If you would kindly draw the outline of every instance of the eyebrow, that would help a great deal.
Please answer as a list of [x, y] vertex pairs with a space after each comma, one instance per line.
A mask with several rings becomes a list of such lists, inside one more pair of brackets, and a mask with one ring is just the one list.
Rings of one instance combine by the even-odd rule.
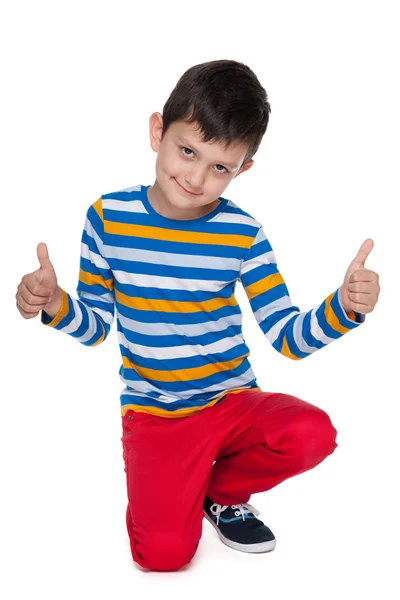
[[[176, 138], [194, 150], [199, 154], [198, 150], [190, 143], [186, 140], [180, 136], [176, 136], [178, 137]], [[221, 161], [221, 164], [226, 165], [233, 169], [237, 168], [237, 164], [233, 164], [225, 161]], [[219, 162], [215, 164], [220, 164]]]

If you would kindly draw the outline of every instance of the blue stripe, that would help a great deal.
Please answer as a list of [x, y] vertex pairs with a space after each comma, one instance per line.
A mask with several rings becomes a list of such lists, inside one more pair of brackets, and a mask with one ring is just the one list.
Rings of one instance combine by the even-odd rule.
[[94, 275], [100, 275], [106, 281], [112, 279], [112, 274], [110, 270], [97, 267], [94, 263], [87, 259], [81, 256], [80, 262], [80, 266], [83, 271], [88, 272]]
[[[226, 381], [232, 378], [232, 371], [221, 371], [202, 378], [190, 379], [183, 381], [162, 381], [154, 377], [147, 380], [154, 385], [158, 385], [163, 388], [166, 392], [172, 392], [177, 393], [190, 390], [202, 390], [212, 386], [221, 384]], [[126, 380], [128, 385], [133, 385], [133, 382], [142, 380], [141, 376], [135, 371], [131, 369], [122, 367], [121, 373]], [[244, 373], [250, 368], [250, 363], [246, 357], [236, 368], [234, 373], [237, 378]]]
[[261, 265], [242, 275], [241, 280], [244, 286], [248, 287], [252, 284], [279, 272], [277, 268], [275, 263], [271, 263], [269, 264]]
[[218, 290], [218, 293], [213, 292], [168, 289], [163, 283], [163, 277], [158, 278], [159, 287], [147, 287], [136, 285], [116, 283], [115, 288], [118, 292], [134, 298], [140, 297], [144, 299], [164, 300], [172, 302], [187, 302], [196, 304], [205, 302], [211, 300], [229, 300], [233, 294], [234, 288], [234, 281]]
[[97, 284], [89, 285], [81, 281], [80, 280], [77, 287], [77, 291], [85, 292], [87, 293], [99, 295], [99, 296], [110, 293], [110, 291], [108, 288], [101, 286], [103, 285]]
[[130, 343], [140, 346], [146, 346], [154, 348], [174, 347], [183, 346], [194, 346], [192, 345], [206, 346], [220, 341], [227, 338], [233, 338], [241, 334], [242, 328], [240, 324], [236, 326], [232, 325], [228, 327], [222, 332], [209, 332], [198, 335], [193, 335], [189, 338], [176, 334], [161, 335], [149, 334], [143, 334], [130, 330], [124, 330], [118, 318], [117, 323], [117, 330], [124, 333], [126, 340]]
[[[102, 239], [104, 226], [102, 221], [100, 217], [94, 208], [92, 204], [88, 210], [86, 215], [87, 221], [89, 221], [93, 228], [96, 232], [100, 239]], [[84, 232], [86, 228], [85, 226], [84, 230]]]
[[241, 313], [239, 305], [233, 306], [225, 306], [205, 314], [203, 311], [186, 313], [155, 311], [134, 309], [123, 305], [117, 302], [118, 310], [121, 315], [129, 319], [136, 320], [145, 323], [158, 323], [163, 320], [169, 324], [183, 325], [217, 321], [222, 318]]
[[358, 324], [351, 320], [346, 318], [343, 314], [343, 311], [339, 303], [339, 289], [335, 293], [331, 301], [331, 306], [338, 318], [340, 324], [344, 327], [351, 329], [358, 327]]
[[68, 312], [60, 321], [55, 327], [55, 329], [61, 329], [67, 326], [74, 320], [75, 316], [75, 310], [70, 296], [68, 296]]
[[298, 315], [289, 321], [286, 326], [285, 333], [286, 341], [289, 349], [291, 353], [299, 358], [306, 358], [311, 353], [301, 351], [295, 341], [293, 331], [296, 322], [300, 315]]
[[326, 345], [321, 341], [317, 340], [311, 333], [311, 318], [312, 310], [308, 311], [304, 318], [302, 326], [302, 336], [305, 342], [308, 346], [313, 347], [320, 349]]
[[132, 363], [140, 367], [163, 371], [172, 371], [203, 367], [207, 367], [215, 363], [222, 363], [235, 360], [249, 352], [247, 345], [243, 343], [224, 352], [216, 353], [212, 356], [212, 364], [210, 359], [201, 355], [184, 357], [163, 359], [159, 357], [155, 358], [146, 358], [134, 353], [130, 351], [122, 345], [120, 345], [121, 354], [127, 358]]
[[101, 255], [97, 247], [97, 245], [93, 237], [91, 237], [85, 229], [82, 234], [82, 243], [86, 244], [88, 247], [91, 253], [95, 254], [101, 257]]
[[[129, 404], [133, 404], [144, 407], [154, 407], [168, 411], [172, 414], [178, 410], [189, 408], [197, 407], [201, 408], [212, 402], [212, 396], [216, 396], [216, 392], [204, 393], [202, 395], [202, 399], [197, 399], [195, 395], [185, 400], [177, 400], [172, 403], [168, 403], [160, 402], [155, 399], [151, 399], [122, 392], [120, 397], [122, 406]], [[255, 380], [248, 385], [251, 387], [257, 387]], [[248, 391], [247, 388], [242, 391]], [[222, 390], [221, 394], [225, 393]]]
[[318, 309], [315, 313], [318, 321], [318, 323], [325, 335], [332, 338], [337, 339], [343, 335], [340, 332], [334, 329], [330, 326], [326, 320], [324, 312], [325, 311], [327, 302], [325, 301]]
[[241, 259], [244, 251], [244, 249], [240, 247], [225, 245], [213, 245], [201, 243], [178, 242], [165, 240], [161, 240], [136, 236], [131, 236], [111, 234], [106, 232], [104, 235], [104, 244], [118, 248], [126, 248], [146, 250], [161, 252], [169, 252], [175, 254], [202, 256], [211, 256], [225, 258], [232, 258]]
[[[190, 231], [198, 233], [217, 234], [232, 236], [233, 235], [239, 235], [254, 238], [257, 228], [252, 225], [241, 223], [230, 223], [210, 222], [205, 221], [195, 224], [191, 224]], [[104, 222], [108, 221], [113, 223], [150, 226], [160, 227], [152, 222], [153, 217], [145, 213], [140, 213], [110, 209], [104, 208], [103, 213]], [[180, 222], [168, 224], [167, 229], [186, 232], [187, 230], [187, 221]]]
[[[254, 312], [281, 298], [288, 297], [289, 296], [288, 291], [286, 285], [282, 283], [254, 297], [250, 300], [250, 304], [253, 311]], [[297, 310], [297, 307], [292, 307]]]
[[[246, 252], [245, 257], [245, 263], [273, 250], [268, 240], [265, 239], [256, 244], [251, 246]], [[265, 265], [269, 268], [276, 268], [276, 263], [268, 263]]]

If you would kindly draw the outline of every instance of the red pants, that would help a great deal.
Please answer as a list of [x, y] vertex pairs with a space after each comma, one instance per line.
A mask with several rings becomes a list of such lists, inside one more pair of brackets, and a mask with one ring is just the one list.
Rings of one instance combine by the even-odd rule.
[[191, 561], [197, 549], [202, 534], [203, 500], [206, 494], [216, 503], [228, 505], [249, 502], [251, 494], [269, 490], [286, 479], [315, 467], [335, 450], [337, 433], [326, 411], [288, 394], [245, 390], [237, 394], [229, 394], [215, 405], [191, 416], [171, 419], [151, 415], [130, 410], [122, 417], [123, 434], [122, 438], [128, 497], [126, 520], [133, 560], [143, 567], [158, 571], [177, 570]]

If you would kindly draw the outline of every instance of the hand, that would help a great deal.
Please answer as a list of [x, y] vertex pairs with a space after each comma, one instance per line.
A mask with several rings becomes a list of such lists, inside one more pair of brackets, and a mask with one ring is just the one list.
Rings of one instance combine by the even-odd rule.
[[342, 285], [339, 292], [341, 302], [346, 312], [349, 313], [353, 311], [364, 314], [372, 312], [377, 302], [380, 291], [379, 280], [379, 275], [374, 271], [364, 268], [365, 261], [374, 247], [374, 243], [372, 239], [367, 239], [362, 244], [356, 256], [348, 268]]
[[18, 310], [25, 319], [33, 318], [52, 301], [53, 297], [55, 301], [61, 300], [61, 291], [57, 284], [57, 279], [55, 271], [50, 261], [46, 244], [40, 243], [37, 247], [37, 256], [40, 264], [40, 268], [29, 274], [24, 275], [17, 289], [16, 297]]

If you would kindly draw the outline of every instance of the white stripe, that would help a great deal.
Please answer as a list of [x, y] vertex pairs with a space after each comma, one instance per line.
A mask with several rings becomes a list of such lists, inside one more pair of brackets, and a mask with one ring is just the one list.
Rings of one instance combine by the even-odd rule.
[[311, 314], [310, 327], [311, 332], [313, 336], [324, 344], [328, 344], [335, 340], [334, 339], [325, 335], [319, 324], [317, 319], [316, 314], [321, 305], [316, 308], [312, 310]]
[[294, 311], [294, 312], [288, 315], [287, 315], [276, 323], [273, 327], [268, 330], [265, 335], [271, 344], [271, 345], [275, 342], [279, 335], [282, 330], [283, 326], [291, 319], [295, 316], [293, 315], [298, 311]]
[[97, 314], [102, 318], [104, 322], [111, 326], [114, 320], [114, 316], [110, 313], [107, 311], [101, 309], [96, 306], [90, 306], [88, 308]]
[[81, 247], [81, 256], [91, 262], [98, 268], [109, 270], [110, 268], [108, 264], [104, 258], [97, 254], [91, 251], [86, 243], [82, 242]]
[[[154, 398], [146, 396], [150, 392], [154, 392], [163, 393], [160, 397], [154, 400], [168, 404], [182, 399], [187, 400], [194, 396], [193, 392], [200, 391], [192, 387], [190, 390], [178, 392], [179, 393], [168, 392], [169, 396], [165, 395], [165, 391], [151, 384], [146, 380], [142, 379], [134, 382], [124, 379], [120, 374], [120, 379], [126, 386], [135, 387], [134, 391], [126, 390], [122, 393], [130, 395], [141, 395], [150, 401]], [[215, 392], [209, 401], [223, 393], [227, 393], [231, 390], [237, 389], [239, 387], [248, 386], [250, 382], [254, 380], [254, 374], [251, 367], [247, 371], [240, 376], [230, 378], [223, 382], [207, 387], [206, 393]]]
[[253, 217], [248, 213], [247, 213], [232, 200], [228, 199], [226, 206], [235, 209], [239, 211], [238, 213], [221, 213], [226, 217], [233, 218], [237, 220], [230, 220], [226, 222], [232, 222], [243, 223], [248, 224], [260, 228], [262, 225], [258, 220]]
[[[93, 336], [96, 332], [97, 328], [97, 321], [95, 317], [92, 312], [88, 309], [88, 328], [84, 334], [80, 337], [76, 339], [82, 343], [89, 341]], [[75, 308], [77, 310], [82, 314], [79, 306], [79, 302], [73, 298], [72, 300]]]
[[196, 344], [191, 344], [175, 346], [156, 347], [151, 345], [147, 346], [130, 343], [126, 338], [122, 332], [118, 331], [118, 338], [120, 343], [133, 354], [140, 356], [141, 358], [152, 359], [166, 360], [178, 358], [185, 358], [192, 357], [193, 355], [211, 358], [214, 353], [223, 353], [242, 344], [244, 341], [237, 336], [222, 338], [212, 343], [206, 345]]
[[[223, 211], [218, 213], [207, 222], [211, 223], [213, 222], [217, 223], [236, 224], [242, 225], [242, 224], [251, 226], [260, 227], [260, 224], [256, 220], [249, 216], [243, 215], [239, 213], [231, 213]], [[229, 205], [229, 201], [227, 205]]]
[[302, 330], [303, 322], [307, 312], [304, 312], [299, 315], [294, 324], [293, 329], [293, 334], [294, 340], [298, 347], [300, 351], [310, 354], [315, 352], [318, 348], [314, 346], [310, 346], [307, 344], [302, 336]]
[[153, 264], [157, 264], [161, 266], [178, 266], [198, 268], [204, 268], [206, 264], [209, 269], [239, 271], [240, 263], [240, 259], [214, 256], [179, 254], [147, 250], [117, 247], [104, 245], [103, 251], [106, 258], [114, 258], [118, 260], [134, 261]]
[[99, 295], [93, 294], [86, 292], [82, 291], [78, 291], [78, 295], [79, 299], [84, 298], [88, 300], [99, 301], [101, 301], [105, 303], [112, 304], [115, 302], [114, 296], [112, 292], [107, 292], [103, 294]]
[[113, 294], [110, 292], [100, 295], [91, 294], [83, 291], [77, 291], [78, 299], [82, 301], [85, 305], [88, 310], [93, 310], [103, 318], [103, 320], [111, 326], [115, 316], [108, 311], [96, 306], [91, 306], [90, 302], [86, 303], [85, 299], [89, 301], [93, 300], [96, 302], [102, 301], [106, 304], [112, 304], [115, 308], [115, 302]]
[[[289, 296], [285, 295], [261, 307], [253, 313], [255, 317], [258, 324], [262, 322], [268, 317], [279, 311], [284, 310], [288, 308], [294, 308], [292, 304]], [[288, 317], [284, 316], [283, 319], [279, 320], [277, 324], [276, 322], [272, 328], [275, 329], [280, 322], [284, 323], [284, 321]], [[288, 315], [289, 318], [294, 315], [292, 314]]]
[[[75, 311], [75, 316], [73, 320], [66, 326], [61, 329], [64, 333], [75, 333], [79, 328], [82, 322], [83, 318], [82, 312], [78, 301], [70, 295]], [[76, 338], [77, 341], [83, 343], [91, 339], [95, 333], [97, 329], [97, 321], [94, 315], [88, 309], [89, 324], [88, 328], [82, 336]]]
[[77, 301], [71, 296], [70, 297], [72, 302], [75, 310], [75, 315], [71, 322], [60, 330], [63, 332], [66, 333], [75, 333], [81, 325], [83, 317], [82, 314], [81, 310]]
[[103, 209], [109, 210], [126, 212], [131, 213], [141, 213], [145, 212], [144, 206], [141, 200], [136, 198], [137, 199], [129, 200], [103, 199], [102, 203]]
[[93, 227], [89, 219], [86, 219], [85, 228], [86, 231], [88, 235], [94, 239], [96, 245], [99, 250], [100, 254], [104, 257], [104, 253], [102, 249], [102, 241]]
[[276, 264], [276, 259], [273, 251], [269, 251], [257, 257], [247, 261], [246, 263], [244, 260], [241, 269], [241, 276], [248, 272], [252, 271], [253, 269], [258, 267], [262, 265], [271, 264]]
[[[155, 275], [149, 275], [138, 273], [130, 273], [123, 271], [113, 270], [115, 280], [123, 284], [129, 284], [138, 286], [144, 288], [150, 288], [172, 290], [177, 290], [193, 292], [205, 292], [216, 293], [237, 279], [222, 281], [215, 278], [211, 280], [203, 279], [179, 279], [171, 277], [163, 277], [162, 273]], [[194, 298], [190, 301], [196, 302]]]
[[[162, 322], [146, 323], [130, 319], [118, 313], [118, 318], [123, 328], [141, 334], [152, 336], [152, 335], [161, 336], [176, 335], [184, 337], [190, 341], [190, 338], [206, 334], [210, 332], [215, 332], [219, 333], [224, 331], [229, 326], [242, 326], [242, 314], [238, 313], [233, 315], [216, 320], [207, 321], [202, 323], [188, 324], [181, 324]], [[165, 318], [160, 313], [160, 319]], [[243, 334], [241, 338], [243, 341]], [[151, 343], [149, 338], [149, 345]]]

